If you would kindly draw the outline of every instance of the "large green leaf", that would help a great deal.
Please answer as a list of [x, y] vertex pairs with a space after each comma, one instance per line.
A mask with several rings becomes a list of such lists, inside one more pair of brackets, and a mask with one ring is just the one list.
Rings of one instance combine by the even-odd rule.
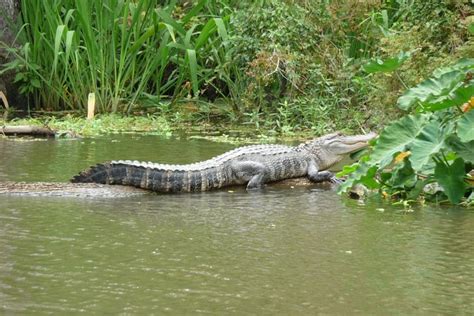
[[458, 106], [468, 101], [474, 94], [474, 83], [470, 84], [456, 87], [447, 94], [435, 97], [434, 97], [426, 102], [421, 103], [421, 106], [426, 110], [433, 111], [437, 111], [445, 109], [454, 106]]
[[386, 59], [387, 60], [376, 59], [372, 60], [363, 66], [364, 70], [368, 73], [387, 72], [391, 72], [397, 69], [402, 65], [404, 61], [410, 57], [410, 53], [401, 51], [398, 56]]
[[437, 162], [434, 174], [435, 178], [439, 184], [443, 187], [445, 193], [450, 201], [455, 204], [459, 203], [464, 195], [465, 191], [466, 185], [464, 181], [465, 175], [465, 167], [464, 162], [462, 158], [457, 158], [450, 166], [442, 162]]
[[379, 187], [379, 183], [375, 181], [375, 177], [377, 170], [377, 166], [371, 166], [366, 163], [362, 162], [357, 165], [357, 169], [347, 178], [345, 182], [340, 185], [338, 189], [338, 193], [342, 193], [345, 192], [352, 187], [355, 183], [360, 183], [371, 189], [375, 189]]
[[393, 188], [410, 188], [414, 186], [417, 180], [417, 177], [413, 169], [409, 160], [405, 159], [403, 163], [397, 164], [397, 166], [392, 170], [391, 177], [388, 182]]
[[408, 200], [416, 200], [423, 192], [424, 187], [431, 181], [429, 178], [425, 180], [418, 178], [414, 185], [409, 191], [407, 197]]
[[438, 78], [429, 78], [418, 85], [406, 91], [397, 101], [397, 106], [401, 109], [408, 110], [413, 106], [419, 103], [426, 105], [433, 100], [439, 100], [440, 98], [449, 96], [453, 91], [459, 87], [465, 77], [465, 73], [458, 70], [454, 70], [443, 74]]
[[413, 153], [409, 157], [412, 166], [415, 171], [421, 171], [425, 165], [427, 165], [431, 160], [432, 155], [439, 153], [442, 149], [446, 148], [445, 139], [449, 132], [449, 131], [442, 127], [441, 122], [437, 121], [432, 121], [423, 127], [417, 137], [413, 141], [410, 147], [410, 151]]
[[474, 70], [474, 58], [463, 58], [459, 60], [454, 64], [447, 67], [443, 67], [436, 69], [433, 73], [433, 77], [437, 78], [446, 73], [455, 70], [457, 70], [465, 72]]
[[457, 134], [462, 142], [468, 142], [474, 140], [474, 110], [470, 110], [462, 116], [459, 120], [457, 124]]
[[394, 154], [405, 150], [414, 140], [422, 129], [426, 122], [427, 122], [428, 116], [423, 114], [417, 115], [409, 115], [402, 118], [387, 126], [380, 135], [378, 140], [370, 157], [370, 162], [373, 164], [380, 163], [380, 168], [383, 168], [391, 162]]
[[448, 145], [449, 149], [456, 153], [457, 155], [458, 156], [469, 162], [474, 163], [474, 140], [471, 141], [466, 143], [461, 141], [456, 135], [452, 134], [446, 140], [446, 144]]
[[338, 177], [343, 177], [351, 174], [356, 171], [359, 167], [359, 163], [357, 162], [350, 165], [346, 165], [342, 167], [344, 168], [335, 175]]

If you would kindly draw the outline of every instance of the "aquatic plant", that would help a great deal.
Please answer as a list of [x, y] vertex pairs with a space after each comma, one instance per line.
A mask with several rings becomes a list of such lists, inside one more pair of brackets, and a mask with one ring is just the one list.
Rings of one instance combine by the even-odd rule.
[[375, 144], [371, 153], [361, 159], [360, 162], [344, 168], [340, 175], [349, 175], [348, 179], [340, 188], [340, 192], [345, 192], [355, 184], [359, 183], [380, 191], [383, 195], [406, 200], [416, 200], [421, 196], [431, 200], [441, 201], [446, 199], [455, 204], [465, 201], [473, 203], [473, 177], [471, 173], [474, 163], [474, 111], [470, 110], [474, 107], [474, 59], [462, 59], [454, 65], [437, 69], [430, 78], [407, 90], [398, 100], [397, 104], [400, 109], [412, 112], [393, 122], [384, 128]]

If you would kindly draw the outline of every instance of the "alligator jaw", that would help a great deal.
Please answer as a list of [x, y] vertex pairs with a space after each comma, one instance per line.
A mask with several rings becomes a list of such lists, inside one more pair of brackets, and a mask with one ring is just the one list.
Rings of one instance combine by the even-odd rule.
[[334, 166], [345, 160], [353, 153], [361, 150], [368, 146], [368, 142], [376, 137], [377, 133], [371, 133], [363, 135], [346, 136], [339, 132], [337, 132], [318, 138], [311, 142], [305, 144], [304, 148], [311, 153], [316, 162], [316, 166], [319, 171], [334, 168]]
[[373, 139], [378, 135], [373, 132], [365, 135], [361, 135], [349, 136], [338, 135], [332, 139], [328, 139], [322, 146], [326, 148], [330, 152], [337, 155], [347, 155], [353, 153], [362, 149], [368, 146], [368, 142]]

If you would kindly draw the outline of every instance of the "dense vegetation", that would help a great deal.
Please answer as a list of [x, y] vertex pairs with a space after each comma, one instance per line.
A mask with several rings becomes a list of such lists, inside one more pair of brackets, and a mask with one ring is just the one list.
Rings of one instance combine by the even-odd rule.
[[[471, 170], [474, 158], [472, 97], [474, 93], [472, 77], [474, 49], [474, 9], [469, 0], [437, 0], [427, 1], [393, 0], [377, 1], [277, 0], [241, 1], [230, 0], [170, 1], [146, 0], [59, 0], [53, 1], [23, 0], [18, 25], [18, 45], [7, 49], [15, 58], [0, 71], [15, 71], [17, 84], [28, 98], [32, 109], [84, 112], [89, 93], [95, 93], [100, 113], [144, 114], [162, 118], [174, 123], [198, 122], [245, 124], [287, 135], [297, 131], [310, 130], [314, 135], [336, 130], [380, 130], [385, 125], [371, 155], [343, 172], [351, 175], [343, 190], [355, 183], [362, 183], [392, 197], [414, 200], [421, 196], [458, 203], [472, 192], [472, 185], [466, 182], [466, 173]], [[436, 181], [445, 191], [426, 189]]]
[[[442, 1], [344, 1], [264, 0], [248, 2], [225, 0], [178, 1], [132, 0], [74, 1], [70, 0], [46, 1], [22, 1], [18, 41], [23, 46], [9, 50], [16, 58], [3, 69], [14, 69], [22, 91], [27, 94], [33, 109], [84, 111], [89, 93], [94, 91], [100, 112], [136, 113], [147, 111], [179, 120], [204, 120], [248, 123], [287, 133], [296, 130], [311, 129], [320, 134], [336, 129], [356, 130], [362, 127], [371, 128], [399, 115], [393, 104], [405, 86], [416, 84], [436, 67], [452, 63], [460, 57], [469, 56], [474, 50], [467, 28], [474, 11], [467, 0]], [[361, 66], [370, 58], [396, 57], [401, 51], [411, 52], [409, 60], [394, 74], [368, 74]]]
[[[391, 123], [382, 131], [371, 153], [367, 156], [361, 158], [360, 162], [346, 168], [341, 174], [350, 174], [348, 180], [340, 187], [340, 191], [344, 191], [358, 183], [373, 189], [377, 189], [384, 195], [407, 201], [414, 201], [420, 198], [439, 201], [448, 200], [453, 203], [460, 203], [466, 196], [468, 204], [474, 202], [473, 187], [473, 175], [466, 175], [473, 169], [474, 159], [474, 111], [470, 110], [474, 107], [474, 59], [462, 59], [453, 66], [437, 69], [430, 78], [405, 92], [398, 100], [397, 104], [400, 109], [414, 112]], [[371, 65], [373, 70], [388, 71], [388, 63], [383, 63]], [[391, 63], [393, 69], [400, 60]]]

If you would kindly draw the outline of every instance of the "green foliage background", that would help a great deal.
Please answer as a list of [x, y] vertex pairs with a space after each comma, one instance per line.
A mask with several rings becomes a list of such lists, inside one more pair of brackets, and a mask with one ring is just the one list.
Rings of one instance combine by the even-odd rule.
[[[24, 93], [29, 97], [31, 109], [85, 111], [88, 93], [95, 92], [100, 112], [149, 113], [163, 115], [176, 122], [197, 121], [244, 123], [286, 134], [307, 129], [319, 134], [338, 129], [353, 131], [361, 129], [377, 129], [382, 124], [400, 115], [394, 104], [402, 91], [408, 86], [418, 83], [437, 67], [452, 63], [460, 57], [468, 57], [474, 53], [472, 35], [467, 30], [473, 18], [473, 7], [465, 0], [439, 1], [355, 1], [264, 0], [248, 2], [227, 0], [173, 1], [143, 0], [119, 0], [83, 1], [60, 0], [54, 1], [22, 1], [21, 18], [18, 22], [18, 43], [22, 46], [8, 48], [15, 57], [13, 62], [3, 66], [3, 71], [16, 71], [16, 79]], [[406, 59], [396, 72], [370, 72], [362, 67], [369, 60], [400, 58]]]

